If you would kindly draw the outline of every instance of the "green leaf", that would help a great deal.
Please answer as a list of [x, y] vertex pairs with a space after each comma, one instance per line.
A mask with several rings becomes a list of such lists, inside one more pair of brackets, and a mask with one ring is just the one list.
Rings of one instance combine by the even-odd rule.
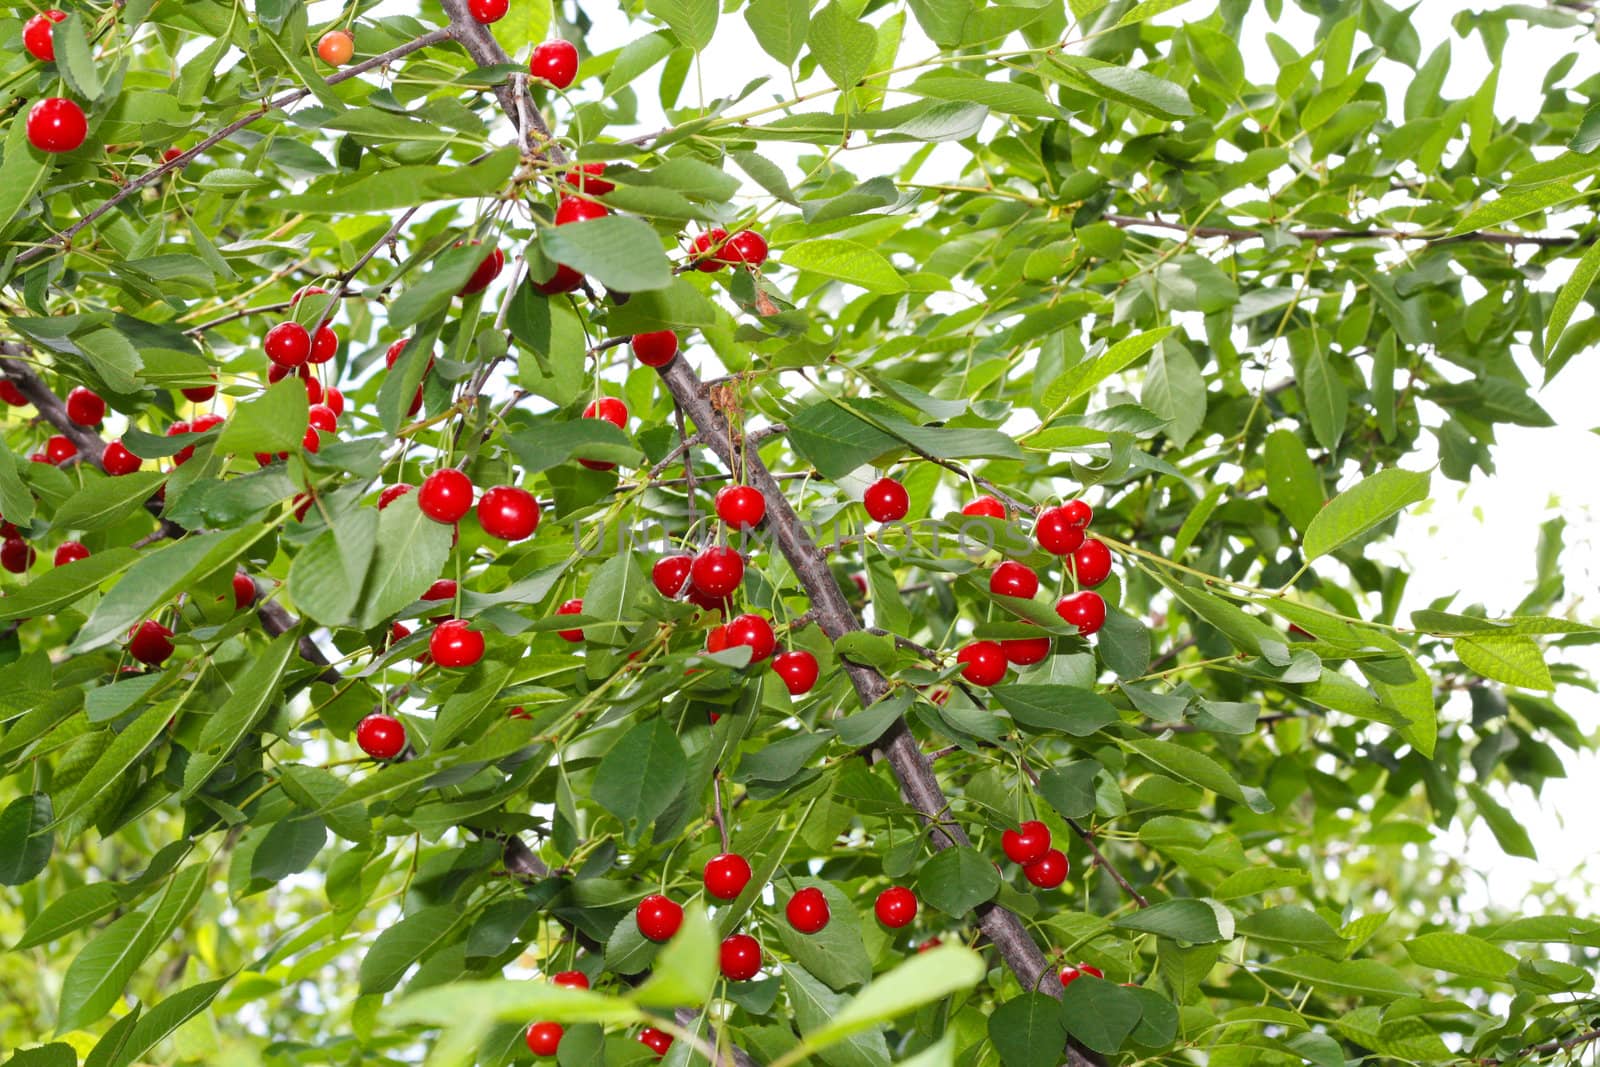
[[1090, 976], [1080, 976], [1063, 991], [1059, 1012], [1063, 1026], [1073, 1037], [1092, 1050], [1108, 1054], [1118, 1051], [1131, 1034], [1143, 1015], [1143, 1009], [1136, 991]]
[[1342, 995], [1385, 1002], [1415, 995], [1415, 990], [1395, 969], [1375, 960], [1331, 960], [1321, 957], [1302, 954], [1284, 959], [1268, 961], [1259, 965], [1266, 969], [1305, 983], [1324, 996]]
[[1479, 814], [1488, 825], [1501, 849], [1509, 855], [1533, 859], [1537, 859], [1536, 851], [1527, 831], [1510, 811], [1493, 798], [1481, 785], [1473, 783], [1466, 786], [1467, 792]]
[[1329, 501], [1308, 524], [1303, 541], [1303, 550], [1307, 561], [1314, 560], [1360, 537], [1410, 505], [1427, 498], [1431, 477], [1426, 473], [1406, 471], [1394, 468], [1376, 472]]
[[626, 433], [608, 421], [601, 419], [584, 419], [572, 420], [540, 419], [529, 428], [507, 436], [505, 440], [527, 473], [533, 474], [558, 466], [576, 458], [638, 466], [643, 458]]
[[[1566, 281], [1558, 292], [1547, 321], [1544, 336], [1544, 348], [1547, 354], [1554, 351], [1572, 315], [1592, 287], [1596, 277], [1600, 275], [1600, 242], [1590, 244]], [[1546, 383], [1555, 375], [1547, 372]]]
[[55, 53], [56, 65], [74, 95], [92, 103], [100, 98], [104, 89], [84, 26], [84, 15], [72, 13], [67, 19], [52, 28], [51, 37]]
[[379, 512], [375, 553], [372, 557], [361, 599], [358, 625], [363, 629], [370, 629], [386, 621], [403, 607], [417, 600], [440, 575], [450, 554], [452, 541], [451, 527], [428, 519], [416, 504], [417, 493], [407, 493]]
[[117, 547], [97, 552], [68, 566], [55, 568], [37, 577], [24, 588], [11, 591], [0, 604], [0, 620], [18, 619], [55, 614], [97, 589], [106, 581], [125, 571], [140, 558], [135, 550]]
[[838, 0], [831, 0], [812, 17], [807, 40], [813, 57], [835, 86], [845, 90], [855, 86], [871, 67], [877, 44], [876, 35], [872, 27], [844, 9]]
[[788, 440], [801, 455], [816, 467], [823, 477], [837, 480], [898, 446], [895, 438], [839, 405], [823, 400], [802, 408], [788, 419]]
[[158, 1044], [178, 1031], [182, 1026], [208, 1008], [233, 976], [228, 976], [188, 987], [167, 997], [141, 1016], [133, 1027], [126, 1044], [122, 1047], [113, 1062], [115, 1067], [125, 1067], [141, 1059]]
[[1453, 236], [1498, 226], [1504, 223], [1578, 199], [1581, 194], [1570, 182], [1557, 181], [1528, 188], [1503, 192], [1498, 198], [1482, 205], [1462, 218], [1448, 235]]
[[784, 891], [779, 893], [779, 904], [785, 907], [793, 890], [812, 887], [822, 892], [827, 902], [831, 917], [824, 929], [814, 934], [802, 934], [785, 922], [776, 924], [780, 941], [791, 958], [834, 990], [842, 991], [872, 980], [873, 966], [866, 948], [856, 904], [842, 889], [827, 880], [803, 877], [781, 880]]
[[[847, 997], [833, 992], [797, 964], [785, 964], [782, 969], [782, 984], [795, 1020], [802, 1035], [809, 1035], [827, 1028], [848, 1002]], [[891, 1062], [889, 1050], [882, 1030], [874, 1029], [863, 1033], [856, 1033], [830, 1046], [821, 1057], [831, 1067], [886, 1067]]]
[[[1348, 943], [1328, 922], [1315, 912], [1303, 907], [1287, 905], [1268, 909], [1247, 916], [1237, 924], [1237, 935], [1275, 946], [1283, 945], [1308, 949], [1335, 957], [1343, 956]], [[1288, 874], [1301, 873], [1268, 869], [1249, 873], [1266, 874]], [[1267, 879], [1260, 879], [1252, 891], [1262, 891], [1270, 887]], [[1271, 880], [1283, 884], [1304, 884], [1276, 878]]]
[[1517, 958], [1487, 942], [1468, 935], [1441, 931], [1422, 935], [1405, 942], [1403, 948], [1415, 964], [1469, 977], [1491, 980], [1504, 980], [1517, 966]]
[[54, 941], [85, 926], [116, 909], [124, 900], [117, 886], [106, 882], [99, 882], [71, 889], [53, 899], [28, 925], [22, 938], [13, 948], [18, 951]]
[[1296, 529], [1304, 532], [1325, 503], [1322, 481], [1303, 444], [1293, 432], [1279, 429], [1267, 436], [1264, 448], [1268, 500], [1282, 512]]
[[[510, 1022], [525, 1026], [530, 1019], [548, 1019], [565, 1022], [591, 1021], [626, 1024], [643, 1019], [641, 1010], [621, 998], [588, 990], [559, 986], [548, 981], [500, 980], [459, 981], [409, 994], [389, 1006], [380, 1016], [393, 1026], [447, 1027], [464, 1019]], [[398, 925], [385, 932], [391, 935]]]
[[1024, 993], [1002, 1003], [988, 1018], [987, 1031], [1004, 1067], [1055, 1067], [1062, 1062], [1062, 1052], [1067, 1034], [1061, 1019], [1061, 1009], [1058, 1002], [1044, 993]]
[[282, 699], [281, 682], [297, 646], [297, 635], [291, 632], [279, 636], [252, 660], [237, 678], [230, 693], [217, 710], [206, 720], [195, 749], [185, 767], [180, 797], [185, 800], [192, 796], [227, 758], [276, 700]]
[[1020, 726], [1035, 732], [1061, 732], [1076, 737], [1086, 737], [1119, 720], [1115, 706], [1091, 690], [1062, 685], [1011, 684], [993, 687], [989, 692]]
[[745, 8], [745, 18], [758, 43], [765, 52], [786, 67], [792, 66], [806, 43], [810, 18], [808, 0], [752, 0]]
[[704, 1005], [711, 995], [719, 975], [717, 938], [703, 906], [698, 900], [687, 907], [680, 930], [655, 957], [649, 978], [631, 993], [630, 999], [641, 1007], [658, 1009]]
[[508, 53], [514, 56], [546, 39], [553, 20], [552, 0], [518, 0], [495, 26], [494, 36]]
[[1048, 768], [1039, 777], [1038, 792], [1063, 818], [1076, 819], [1083, 818], [1092, 813], [1095, 807], [1095, 791], [1094, 780], [1102, 768], [1094, 760], [1077, 760]]
[[99, 328], [75, 338], [78, 347], [95, 371], [113, 391], [127, 393], [135, 391], [141, 383], [139, 376], [143, 363], [135, 346], [124, 334], [112, 328]]
[[54, 154], [41, 152], [31, 147], [27, 137], [26, 122], [14, 119], [10, 122], [3, 156], [0, 160], [0, 235], [6, 234], [43, 183], [56, 158]]
[[1538, 645], [1531, 637], [1520, 635], [1487, 635], [1479, 637], [1457, 637], [1454, 642], [1454, 651], [1466, 667], [1487, 678], [1526, 689], [1553, 690], [1555, 686]]
[[272, 825], [251, 853], [250, 876], [252, 881], [260, 880], [276, 882], [307, 869], [327, 843], [327, 826], [322, 820], [313, 816], [297, 816], [280, 820]]
[[120, 732], [64, 800], [57, 816], [57, 823], [68, 821], [96, 800], [139, 759], [165, 728], [173, 713], [172, 705], [161, 703], [146, 708], [134, 721]]
[[1311, 423], [1313, 435], [1320, 446], [1331, 451], [1336, 449], [1345, 432], [1348, 415], [1348, 390], [1333, 363], [1332, 358], [1318, 338], [1313, 337], [1312, 342], [1299, 359], [1300, 387]]
[[820, 1049], [880, 1024], [890, 1022], [915, 1009], [976, 985], [984, 979], [986, 967], [981, 956], [962, 945], [942, 945], [913, 956], [873, 982], [852, 999], [826, 1024], [806, 1036], [807, 1046]]
[[1175, 328], [1160, 328], [1125, 338], [1112, 345], [1096, 359], [1070, 368], [1047, 387], [1044, 395], [1046, 404], [1058, 410], [1089, 393], [1104, 380], [1124, 369], [1156, 347]]
[[84, 651], [125, 636], [132, 626], [151, 616], [180, 590], [232, 563], [249, 545], [265, 534], [264, 528], [227, 533], [192, 534], [145, 553], [101, 601], [74, 640], [72, 647], [75, 651]]
[[835, 238], [816, 238], [798, 243], [783, 250], [782, 262], [787, 266], [851, 284], [872, 292], [897, 293], [906, 291], [909, 285], [887, 259], [869, 247], [852, 241]]
[[237, 454], [254, 453], [273, 453], [299, 450], [308, 425], [308, 397], [305, 385], [297, 376], [291, 375], [272, 385], [258, 398], [241, 404], [236, 408], [223, 427], [217, 443], [218, 451]]
[[450, 942], [463, 917], [461, 909], [451, 905], [438, 905], [420, 910], [403, 918], [380, 933], [362, 960], [359, 970], [359, 989], [362, 994], [382, 993], [393, 989], [410, 966], [425, 959]]
[[1114, 927], [1148, 933], [1190, 944], [1200, 944], [1230, 941], [1234, 935], [1234, 917], [1226, 907], [1213, 900], [1187, 898], [1165, 901], [1123, 916], [1113, 921]]
[[678, 796], [686, 783], [685, 754], [675, 732], [663, 718], [655, 717], [634, 725], [606, 754], [596, 770], [591, 794], [595, 801], [623, 822], [629, 843], [637, 842], [653, 822]]
[[924, 864], [918, 875], [919, 896], [929, 904], [953, 917], [960, 918], [979, 905], [993, 898], [1000, 889], [1000, 877], [991, 861], [969, 846], [958, 846], [942, 850]]
[[1193, 437], [1204, 420], [1207, 406], [1205, 382], [1196, 364], [1185, 348], [1176, 344], [1163, 344], [1151, 358], [1145, 377], [1141, 403], [1167, 421], [1167, 435], [1181, 448]]
[[355, 612], [374, 555], [382, 517], [394, 508], [392, 504], [382, 512], [368, 508], [360, 508], [338, 515], [331, 526], [297, 554], [290, 567], [288, 578], [288, 594], [302, 612], [317, 622], [330, 626], [344, 625]]
[[1259, 789], [1244, 786], [1235, 780], [1221, 764], [1206, 754], [1160, 738], [1145, 738], [1121, 742], [1124, 746], [1169, 774], [1249, 807], [1253, 812], [1264, 813], [1274, 810], [1273, 804]]
[[[1089, 61], [1072, 64], [1078, 77], [1091, 92], [1164, 119], [1181, 119], [1194, 116], [1196, 112], [1186, 91], [1175, 83], [1145, 71]], [[1063, 64], [1079, 58], [1052, 55], [1051, 60]]]
[[609, 289], [627, 293], [667, 288], [672, 282], [671, 266], [653, 229], [641, 219], [617, 214], [583, 222], [541, 229], [540, 246], [548, 257], [590, 276]]
[[88, 485], [64, 502], [56, 511], [53, 523], [60, 528], [91, 532], [112, 527], [140, 509], [167, 477], [164, 473], [153, 471], [140, 471], [114, 478], [87, 476]]
[[29, 882], [44, 869], [53, 851], [54, 836], [49, 829], [53, 822], [53, 808], [50, 796], [42, 792], [16, 797], [0, 814], [0, 885], [18, 886]]
[[646, 10], [666, 23], [683, 45], [698, 52], [704, 50], [711, 42], [717, 25], [719, 10], [718, 0], [646, 0]]

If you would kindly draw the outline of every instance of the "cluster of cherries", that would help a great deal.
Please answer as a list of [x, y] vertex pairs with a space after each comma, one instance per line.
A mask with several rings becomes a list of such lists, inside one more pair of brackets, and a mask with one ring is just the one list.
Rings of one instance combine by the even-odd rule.
[[[48, 97], [37, 101], [29, 111], [25, 123], [26, 134], [31, 145], [37, 150], [53, 154], [73, 151], [83, 143], [87, 135], [87, 118], [81, 106], [71, 99], [60, 97]], [[22, 38], [24, 49], [40, 62], [54, 62], [56, 57], [53, 36], [54, 26], [69, 17], [65, 12], [52, 8], [34, 16], [25, 23]]]

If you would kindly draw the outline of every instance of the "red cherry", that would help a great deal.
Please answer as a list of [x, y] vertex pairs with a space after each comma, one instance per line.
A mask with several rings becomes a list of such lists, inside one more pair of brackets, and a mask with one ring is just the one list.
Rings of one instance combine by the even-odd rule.
[[405, 482], [388, 486], [382, 490], [378, 499], [378, 507], [380, 511], [386, 508], [395, 500], [412, 491], [413, 487]]
[[726, 632], [729, 646], [746, 646], [752, 649], [751, 663], [759, 662], [769, 657], [775, 649], [776, 641], [772, 628], [768, 620], [758, 614], [744, 614], [733, 619], [726, 624]]
[[676, 933], [681, 925], [683, 917], [683, 907], [663, 895], [652, 894], [642, 898], [635, 910], [636, 924], [641, 934], [648, 939], [660, 943], [670, 940]]
[[712, 612], [717, 612], [725, 616], [731, 615], [733, 608], [731, 596], [716, 597], [705, 593], [695, 587], [691, 583], [685, 596], [688, 601], [705, 611]]
[[706, 641], [706, 651], [712, 653], [720, 652], [728, 648], [730, 643], [726, 625], [718, 625], [713, 627], [708, 631]]
[[729, 936], [720, 945], [720, 964], [722, 975], [732, 981], [745, 981], [751, 979], [759, 972], [761, 964], [761, 948], [755, 938], [747, 934], [740, 933]]
[[469, 12], [476, 21], [486, 25], [495, 23], [505, 16], [509, 9], [509, 0], [469, 0], [468, 6]]
[[203, 403], [212, 399], [217, 391], [217, 386], [214, 384], [205, 386], [184, 388], [180, 390], [184, 397], [194, 403]]
[[885, 477], [874, 482], [866, 490], [863, 501], [865, 509], [870, 517], [877, 522], [887, 522], [898, 521], [905, 517], [909, 508], [909, 496], [903, 485], [894, 479]]
[[69, 419], [80, 426], [91, 427], [97, 426], [104, 418], [106, 411], [105, 401], [95, 392], [83, 386], [78, 386], [71, 390], [66, 398], [65, 407]]
[[54, 565], [58, 567], [87, 558], [91, 554], [87, 547], [75, 540], [68, 540], [56, 548], [54, 555]]
[[753, 528], [764, 520], [766, 509], [765, 499], [760, 491], [749, 485], [728, 485], [719, 490], [714, 499], [715, 507], [719, 517], [725, 524], [737, 530]]
[[661, 557], [652, 567], [652, 582], [661, 595], [670, 599], [675, 599], [682, 594], [689, 579], [692, 563], [691, 556], [681, 554]]
[[1001, 649], [1008, 662], [1017, 666], [1028, 666], [1042, 662], [1051, 652], [1051, 640], [1046, 637], [1010, 639], [1000, 641]]
[[658, 1029], [651, 1027], [644, 1027], [637, 1036], [637, 1040], [655, 1052], [658, 1058], [664, 1055], [670, 1048], [674, 1041], [672, 1036]]
[[1002, 850], [1012, 862], [1022, 865], [1026, 865], [1037, 861], [1050, 850], [1052, 836], [1046, 824], [1036, 820], [1023, 822], [1016, 830], [1006, 829], [1001, 836]]
[[529, 71], [532, 76], [542, 79], [557, 89], [565, 89], [571, 85], [577, 73], [579, 62], [577, 48], [569, 41], [557, 40], [542, 43], [533, 50], [530, 60]]
[[257, 595], [257, 590], [254, 580], [244, 573], [236, 572], [232, 579], [232, 588], [234, 595], [236, 610], [241, 610], [253, 604]]
[[308, 411], [308, 421], [310, 426], [318, 431], [332, 433], [336, 431], [337, 425], [337, 417], [331, 408], [323, 404], [312, 404]]
[[1069, 863], [1064, 853], [1056, 849], [1049, 849], [1037, 860], [1023, 866], [1024, 875], [1030, 883], [1039, 888], [1052, 889], [1060, 886], [1067, 876], [1069, 869]]
[[825, 896], [821, 890], [815, 887], [804, 887], [793, 894], [785, 906], [786, 918], [794, 929], [803, 934], [814, 934], [825, 928], [832, 916]]
[[291, 321], [277, 324], [268, 331], [264, 340], [264, 349], [268, 357], [273, 363], [286, 368], [298, 367], [306, 362], [311, 353], [312, 343], [310, 335], [303, 325]]
[[1110, 550], [1101, 540], [1091, 538], [1086, 540], [1072, 555], [1072, 570], [1079, 586], [1085, 588], [1091, 588], [1100, 584], [1109, 576], [1113, 562]]
[[1072, 553], [1085, 541], [1083, 526], [1075, 521], [1066, 507], [1052, 507], [1040, 513], [1035, 523], [1034, 534], [1037, 543], [1046, 551], [1058, 556], [1064, 556]]
[[691, 243], [691, 252], [697, 259], [696, 266], [699, 271], [710, 273], [720, 270], [724, 264], [720, 258], [720, 250], [728, 236], [726, 231], [720, 228], [715, 228], [696, 236]]
[[628, 408], [622, 400], [612, 397], [603, 397], [591, 403], [585, 409], [582, 418], [599, 418], [612, 423], [620, 429], [625, 429], [629, 416]]
[[805, 694], [813, 688], [819, 676], [819, 668], [816, 658], [811, 652], [803, 650], [795, 650], [782, 653], [773, 658], [772, 665], [774, 670], [781, 678], [791, 694], [796, 696]]
[[454, 580], [448, 579], [438, 579], [419, 598], [424, 601], [435, 602], [453, 600], [457, 594], [458, 586]]
[[275, 384], [290, 375], [292, 369], [274, 364], [268, 368], [267, 377], [269, 384]]
[[473, 666], [482, 658], [485, 648], [485, 640], [481, 632], [470, 630], [468, 621], [456, 619], [439, 624], [429, 638], [429, 652], [435, 662], [446, 668], [457, 668]]
[[[386, 368], [392, 369], [395, 364], [409, 342], [410, 338], [403, 338], [389, 345], [385, 356]], [[431, 355], [428, 364], [424, 371], [425, 375], [433, 370], [436, 360]]]
[[24, 26], [22, 38], [26, 50], [39, 60], [51, 63], [55, 58], [53, 39], [53, 24], [63, 22], [68, 17], [65, 12], [55, 9], [48, 9], [29, 19]]
[[559, 226], [590, 221], [610, 215], [608, 208], [596, 201], [575, 196], [563, 196], [559, 201], [555, 214], [555, 223]]
[[408, 416], [415, 416], [422, 408], [424, 401], [423, 389], [419, 386], [416, 391], [407, 412]]
[[302, 439], [302, 446], [304, 450], [312, 453], [316, 453], [320, 451], [320, 437], [316, 429], [308, 427]]
[[1006, 515], [1006, 509], [995, 497], [985, 495], [977, 498], [963, 507], [961, 513], [968, 516], [985, 517], [1004, 519]]
[[752, 869], [745, 858], [735, 853], [725, 853], [714, 857], [706, 863], [703, 874], [706, 891], [714, 898], [729, 902], [737, 898], [752, 878]]
[[891, 929], [901, 928], [912, 922], [917, 914], [918, 904], [916, 896], [910, 889], [899, 886], [891, 886], [880, 893], [875, 902], [874, 909], [876, 917], [880, 924]]
[[407, 745], [405, 726], [395, 717], [380, 713], [366, 715], [357, 725], [355, 735], [358, 746], [370, 757], [379, 760], [390, 760], [399, 755]]
[[942, 940], [937, 937], [933, 937], [926, 940], [917, 945], [916, 951], [920, 954], [931, 950], [938, 947], [942, 944]]
[[721, 546], [709, 546], [695, 555], [691, 567], [691, 580], [696, 589], [707, 596], [719, 598], [729, 596], [739, 585], [744, 575], [744, 560], [736, 550]]
[[432, 473], [423, 481], [418, 496], [418, 505], [425, 515], [436, 522], [451, 524], [457, 522], [471, 510], [473, 503], [473, 486], [469, 478], [462, 471], [452, 468], [443, 468]]
[[[323, 398], [323, 391], [320, 382], [314, 378], [303, 378], [307, 393], [308, 404], [312, 406], [321, 405]], [[301, 367], [303, 372], [307, 367]]]
[[475, 294], [485, 289], [502, 272], [505, 261], [504, 253], [496, 247], [482, 260], [459, 292], [463, 296]]
[[44, 453], [50, 463], [59, 465], [78, 454], [77, 446], [66, 435], [54, 435], [46, 440]]
[[1065, 502], [1060, 508], [1066, 521], [1081, 528], [1086, 528], [1092, 521], [1094, 513], [1092, 507], [1080, 498]]
[[1056, 605], [1056, 612], [1064, 621], [1077, 627], [1081, 636], [1089, 636], [1098, 631], [1105, 622], [1107, 609], [1103, 598], [1098, 594], [1091, 591], [1081, 591], [1062, 598]]
[[109, 443], [102, 456], [102, 463], [107, 473], [114, 476], [120, 476], [137, 472], [141, 467], [143, 462], [140, 457], [133, 455], [119, 440]]
[[26, 572], [36, 560], [36, 552], [26, 541], [19, 537], [13, 536], [4, 539], [0, 544], [0, 566], [12, 573], [20, 574]]
[[1080, 963], [1075, 966], [1070, 966], [1062, 969], [1059, 975], [1059, 981], [1064, 988], [1080, 977], [1089, 976], [1103, 979], [1104, 975], [1100, 969], [1086, 963]]
[[319, 326], [314, 336], [308, 362], [312, 364], [320, 364], [325, 363], [334, 358], [338, 350], [340, 339], [336, 331], [329, 326]]
[[591, 987], [589, 978], [583, 972], [575, 970], [569, 970], [555, 974], [552, 978], [552, 983], [558, 986], [587, 990]]
[[677, 353], [679, 344], [677, 334], [669, 329], [633, 335], [630, 341], [631, 350], [640, 363], [646, 366], [659, 368], [669, 363]]
[[306, 297], [314, 295], [329, 295], [329, 290], [319, 286], [312, 285], [302, 287], [293, 294], [290, 301], [291, 307], [297, 306], [299, 302]]
[[525, 490], [511, 486], [498, 486], [485, 491], [478, 504], [477, 513], [480, 526], [490, 536], [510, 542], [526, 539], [534, 533], [540, 521], [540, 508], [535, 498]]
[[352, 35], [346, 30], [331, 30], [323, 35], [318, 41], [317, 50], [319, 57], [328, 64], [338, 66], [345, 64], [353, 57], [354, 43]]
[[605, 173], [606, 163], [599, 161], [577, 164], [563, 176], [567, 183], [578, 187], [581, 192], [593, 195], [603, 195], [614, 191], [615, 184], [600, 177]]
[[537, 1022], [529, 1026], [525, 1038], [528, 1047], [535, 1056], [545, 1058], [556, 1056], [564, 1034], [564, 1029], [560, 1024], [553, 1022]]
[[554, 274], [546, 281], [534, 283], [534, 287], [543, 295], [550, 296], [574, 291], [583, 284], [584, 275], [564, 264], [557, 264]]
[[342, 415], [345, 409], [345, 398], [340, 390], [331, 386], [324, 388], [324, 404], [332, 410], [336, 417]]
[[978, 686], [991, 686], [998, 683], [1005, 677], [1007, 662], [1003, 649], [997, 642], [984, 640], [972, 641], [961, 649], [956, 660], [963, 665], [962, 676], [966, 681]]
[[159, 666], [171, 656], [174, 650], [172, 641], [173, 631], [155, 620], [145, 620], [131, 629], [128, 651], [133, 659], [150, 666]]
[[[582, 614], [583, 608], [583, 599], [575, 598], [566, 601], [556, 609], [556, 615], [575, 615]], [[580, 628], [558, 630], [558, 635], [569, 642], [576, 643], [584, 641], [584, 631]]]
[[752, 267], [757, 267], [764, 263], [768, 255], [768, 244], [760, 234], [749, 230], [742, 230], [727, 238], [716, 257], [725, 263], [734, 264], [742, 263]]
[[1027, 599], [1034, 597], [1039, 588], [1039, 580], [1035, 570], [1021, 563], [1013, 561], [1005, 561], [995, 568], [991, 575], [989, 589], [992, 594]]
[[81, 107], [72, 100], [56, 97], [40, 99], [30, 110], [26, 120], [26, 131], [29, 142], [38, 150], [50, 153], [63, 153], [75, 150], [84, 142], [87, 134], [87, 120]]
[[17, 385], [9, 379], [0, 377], [0, 400], [10, 406], [18, 407], [27, 406], [30, 402], [21, 392]]

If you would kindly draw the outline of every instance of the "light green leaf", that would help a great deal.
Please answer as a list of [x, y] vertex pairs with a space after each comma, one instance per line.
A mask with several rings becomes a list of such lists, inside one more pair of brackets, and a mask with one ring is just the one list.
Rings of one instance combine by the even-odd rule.
[[218, 439], [218, 451], [236, 453], [272, 453], [299, 450], [308, 425], [308, 397], [305, 385], [297, 376], [291, 375], [272, 385], [259, 398], [239, 404], [226, 422]]
[[1482, 205], [1465, 216], [1450, 232], [1450, 236], [1491, 228], [1536, 212], [1545, 210], [1578, 198], [1581, 194], [1570, 182], [1557, 181], [1528, 188], [1505, 192], [1496, 199]]
[[593, 278], [606, 287], [619, 292], [633, 292], [667, 288], [672, 282], [671, 266], [653, 229], [641, 219], [617, 214], [598, 219], [540, 230], [540, 245], [547, 256]]
[[864, 288], [872, 292], [895, 293], [907, 290], [907, 282], [886, 258], [867, 246], [839, 238], [818, 238], [798, 243], [784, 250], [782, 260], [785, 265], [798, 270], [807, 271]]
[[608, 751], [596, 770], [592, 790], [593, 799], [623, 822], [629, 843], [636, 842], [683, 789], [686, 779], [684, 751], [675, 732], [661, 717], [653, 717], [634, 726]]
[[700, 52], [711, 42], [718, 21], [719, 7], [717, 0], [646, 0], [646, 10], [664, 21], [685, 46]]
[[837, 0], [830, 0], [812, 18], [808, 35], [808, 42], [813, 56], [835, 86], [844, 89], [855, 86], [871, 67], [877, 44], [877, 38], [872, 26], [845, 10]]
[[1186, 898], [1166, 901], [1127, 914], [1111, 923], [1115, 927], [1149, 933], [1183, 942], [1198, 944], [1228, 941], [1234, 937], [1234, 917], [1228, 909], [1214, 900]]
[[1405, 952], [1416, 964], [1468, 977], [1492, 980], [1505, 979], [1517, 966], [1517, 958], [1493, 945], [1476, 937], [1450, 932], [1441, 931], [1422, 935], [1404, 943]]
[[406, 493], [379, 513], [375, 554], [372, 558], [361, 600], [359, 626], [369, 629], [385, 621], [403, 607], [417, 600], [440, 575], [449, 556], [452, 540], [451, 528], [426, 517], [416, 503], [417, 493]]
[[1304, 556], [1309, 561], [1314, 560], [1360, 537], [1406, 507], [1428, 497], [1430, 474], [1393, 468], [1376, 472], [1334, 498], [1308, 523], [1303, 542]]
[[806, 1044], [813, 1048], [823, 1048], [882, 1023], [887, 1023], [915, 1009], [976, 985], [985, 978], [986, 968], [981, 956], [964, 946], [949, 944], [917, 954], [875, 980], [850, 1001], [824, 1026], [807, 1035]]
[[185, 768], [181, 798], [186, 800], [196, 792], [229, 756], [275, 700], [281, 699], [281, 681], [297, 643], [297, 634], [291, 632], [279, 636], [251, 661], [237, 678], [230, 694], [206, 721], [195, 749]]
[[697, 901], [686, 908], [680, 930], [655, 957], [649, 978], [629, 995], [632, 1001], [644, 1008], [700, 1007], [708, 1000], [715, 986], [719, 971], [717, 938], [702, 903]]

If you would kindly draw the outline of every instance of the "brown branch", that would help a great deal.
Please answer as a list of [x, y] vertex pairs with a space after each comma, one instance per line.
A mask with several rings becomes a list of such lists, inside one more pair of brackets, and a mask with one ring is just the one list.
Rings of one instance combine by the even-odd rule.
[[[1339, 228], [1317, 229], [1287, 230], [1285, 236], [1316, 243], [1352, 240], [1383, 240], [1420, 241], [1432, 245], [1444, 245], [1462, 243], [1486, 243], [1510, 246], [1527, 245], [1556, 248], [1591, 243], [1578, 235], [1529, 235], [1486, 230], [1453, 235], [1420, 231], [1403, 231], [1390, 228]], [[1106, 214], [1102, 219], [1122, 228], [1146, 227], [1181, 232], [1192, 237], [1221, 237], [1233, 243], [1265, 238], [1269, 231], [1242, 227], [1193, 225], [1151, 217]]]
[[1525, 1048], [1507, 1058], [1486, 1058], [1476, 1061], [1486, 1067], [1517, 1061], [1529, 1056], [1543, 1056], [1568, 1051], [1574, 1048], [1600, 1040], [1600, 1029], [1592, 1029], [1569, 1039], [1549, 1042]]
[[[501, 83], [494, 90], [506, 114], [518, 128], [519, 143], [530, 137], [538, 140], [534, 154], [545, 156], [555, 164], [565, 164], [568, 160], [536, 105], [528, 96], [525, 79], [517, 79], [518, 85]], [[464, 48], [480, 68], [512, 64], [512, 60], [487, 27], [477, 21], [470, 12], [467, 0], [441, 0], [444, 11], [450, 18], [449, 34]], [[531, 130], [524, 127], [519, 117], [526, 117]]]

